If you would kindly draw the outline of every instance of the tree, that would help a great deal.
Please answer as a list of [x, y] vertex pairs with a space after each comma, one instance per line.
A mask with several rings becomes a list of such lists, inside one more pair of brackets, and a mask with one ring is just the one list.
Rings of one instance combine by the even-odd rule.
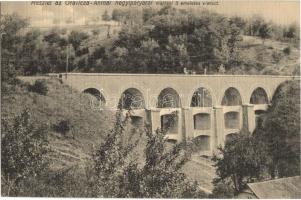
[[288, 29], [285, 33], [285, 37], [288, 37], [286, 38], [292, 39], [296, 37], [297, 31], [298, 29], [296, 25], [294, 24], [293, 24], [289, 26]]
[[242, 18], [238, 16], [233, 16], [235, 17], [231, 17], [230, 20], [229, 18], [230, 24], [235, 24], [240, 30], [240, 32], [244, 32], [246, 27], [247, 22]]
[[269, 107], [263, 124], [263, 133], [259, 135], [259, 140], [263, 141], [267, 148], [268, 153], [271, 158], [271, 163], [269, 163], [270, 174], [272, 178], [277, 177], [281, 177], [292, 176], [300, 174], [300, 85], [299, 81], [289, 81], [280, 85], [277, 89], [273, 97], [271, 107]]
[[23, 61], [23, 55], [24, 53], [21, 48], [22, 44], [22, 37], [19, 33], [25, 28], [29, 25], [28, 19], [22, 18], [16, 14], [12, 14], [10, 15], [4, 15], [1, 19], [1, 27], [3, 27], [0, 33], [3, 33], [1, 41], [2, 43], [2, 47], [1, 51], [2, 55], [1, 66], [1, 79], [2, 83], [5, 82], [14, 82], [16, 76], [22, 65]]
[[267, 23], [263, 23], [260, 27], [258, 33], [261, 38], [262, 38], [264, 44], [265, 39], [266, 39], [271, 37], [271, 28], [269, 24]]
[[[96, 196], [108, 197], [155, 198], [184, 198], [203, 197], [206, 195], [200, 191], [195, 183], [188, 181], [186, 177], [180, 170], [183, 165], [188, 159], [180, 144], [173, 146], [170, 151], [166, 149], [166, 142], [165, 135], [162, 131], [158, 130], [153, 134], [148, 127], [139, 132], [135, 139], [132, 135], [127, 138], [125, 132], [125, 128], [128, 121], [129, 115], [124, 119], [120, 119], [121, 115], [117, 113], [117, 122], [114, 128], [97, 150], [93, 158], [94, 179], [92, 183]], [[144, 132], [146, 134], [145, 160], [140, 163], [132, 154]]]
[[102, 16], [102, 20], [106, 21], [110, 21], [111, 19], [111, 17], [109, 15], [107, 10], [105, 10]]
[[69, 43], [71, 43], [75, 51], [76, 51], [80, 48], [79, 47], [83, 41], [89, 38], [89, 37], [86, 33], [82, 32], [72, 31], [69, 36], [68, 39]]
[[52, 29], [50, 32], [44, 35], [44, 41], [45, 41], [51, 45], [58, 43], [56, 44], [58, 44], [61, 38], [59, 34], [57, 29]]
[[6, 189], [7, 196], [10, 196], [12, 191], [16, 195], [18, 192], [18, 186], [21, 182], [30, 178], [31, 177], [37, 177], [48, 167], [48, 163], [45, 157], [47, 151], [47, 147], [48, 141], [45, 133], [45, 127], [35, 127], [31, 121], [29, 112], [25, 110], [21, 115], [14, 118], [12, 123], [8, 120], [2, 118], [1, 135], [1, 157], [2, 183]]
[[259, 32], [259, 30], [261, 26], [264, 22], [264, 20], [262, 16], [258, 15], [254, 15], [249, 21], [248, 26], [248, 31], [249, 35], [254, 36], [258, 36]]
[[246, 183], [251, 182], [255, 180], [260, 180], [262, 177], [262, 173], [265, 169], [266, 161], [267, 160], [266, 151], [262, 143], [256, 140], [250, 133], [243, 131], [239, 132], [241, 133], [235, 135], [232, 139], [226, 140], [225, 148], [219, 147], [220, 155], [214, 155], [213, 159], [216, 163], [215, 165], [216, 167], [217, 177], [214, 181], [214, 185], [217, 187], [219, 183], [230, 183], [234, 190], [236, 194], [242, 191], [246, 187]]
[[[212, 72], [216, 73], [222, 63], [226, 69], [241, 64], [241, 60], [238, 54], [238, 44], [241, 39], [240, 30], [235, 24], [230, 22], [225, 16], [207, 11], [203, 11], [200, 13], [191, 13], [169, 7], [165, 7], [158, 11], [147, 9], [135, 15], [144, 15], [146, 21], [142, 24], [136, 21], [130, 26], [126, 26], [119, 32], [119, 36], [108, 51], [108, 58], [102, 60], [103, 65], [111, 66], [108, 70], [116, 72], [131, 72], [136, 73], [140, 72], [149, 73], [182, 73], [184, 67], [194, 71], [199, 71], [200, 62], [202, 65], [202, 69], [206, 68], [208, 73]], [[115, 56], [117, 47], [126, 49], [129, 54], [123, 58]], [[130, 22], [138, 17], [133, 17], [133, 12], [126, 12], [124, 19]], [[112, 14], [114, 19], [118, 19], [119, 11], [115, 10]], [[147, 44], [155, 44], [156, 48], [148, 48]], [[173, 19], [171, 24], [169, 19]], [[134, 68], [130, 66], [140, 66]]]

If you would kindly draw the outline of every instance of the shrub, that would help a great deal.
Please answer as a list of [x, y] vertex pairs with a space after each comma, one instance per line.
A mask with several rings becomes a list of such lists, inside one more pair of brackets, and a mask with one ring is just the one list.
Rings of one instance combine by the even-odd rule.
[[65, 136], [66, 136], [69, 131], [70, 131], [71, 127], [71, 125], [70, 120], [62, 120], [56, 125], [54, 125], [55, 132], [56, 131], [60, 133]]
[[18, 186], [19, 189], [18, 194], [19, 197], [78, 197], [85, 198], [94, 196], [89, 189], [91, 184], [87, 181], [89, 180], [83, 172], [79, 164], [74, 166], [65, 168], [57, 170], [49, 170], [37, 177], [31, 177], [21, 182]]
[[279, 63], [283, 56], [281, 52], [273, 51], [272, 56], [273, 59], [275, 63]]
[[[94, 180], [92, 185], [94, 192], [97, 197], [150, 198], [194, 198], [207, 197], [198, 187], [197, 184], [192, 182], [187, 179], [185, 174], [180, 171], [183, 165], [185, 164], [189, 157], [180, 144], [175, 144], [169, 151], [166, 147], [165, 132], [158, 129], [154, 134], [147, 126], [145, 132], [141, 132], [138, 138], [129, 143], [124, 143], [124, 132], [128, 117], [124, 120], [118, 119], [115, 127], [96, 151], [93, 158]], [[144, 152], [144, 161], [140, 164], [131, 154], [137, 145], [142, 134], [146, 134], [146, 146]]]
[[283, 49], [283, 53], [287, 55], [290, 55], [291, 51], [291, 48], [289, 47], [287, 47]]
[[48, 91], [47, 83], [46, 80], [43, 79], [39, 79], [35, 81], [35, 83], [31, 86], [30, 86], [29, 90], [36, 93], [43, 95], [47, 95]]
[[20, 190], [19, 185], [22, 181], [29, 179], [31, 177], [36, 177], [40, 174], [47, 168], [48, 164], [47, 160], [45, 158], [47, 151], [47, 147], [48, 141], [45, 133], [46, 127], [36, 127], [31, 123], [30, 116], [29, 112], [25, 110], [20, 116], [18, 116], [11, 121], [6, 119], [2, 119], [1, 136], [1, 171], [2, 187], [4, 184], [5, 191], [2, 190], [2, 195], [10, 196], [13, 192], [13, 195], [18, 195]]

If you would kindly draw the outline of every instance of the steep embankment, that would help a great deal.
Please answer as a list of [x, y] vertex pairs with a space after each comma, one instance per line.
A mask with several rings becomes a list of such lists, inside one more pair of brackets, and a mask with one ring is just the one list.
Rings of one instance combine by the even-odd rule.
[[[7, 93], [2, 94], [2, 118], [12, 118], [17, 115], [18, 115], [25, 109], [29, 110], [33, 121], [35, 125], [46, 125], [46, 130], [49, 137], [49, 142], [51, 166], [54, 169], [59, 169], [66, 166], [69, 166], [80, 163], [86, 159], [91, 152], [94, 146], [100, 143], [102, 138], [111, 127], [114, 117], [112, 113], [102, 111], [91, 108], [89, 97], [85, 94], [82, 94], [65, 85], [60, 83], [57, 79], [47, 79], [48, 92], [47, 95], [42, 95], [28, 91], [28, 84], [25, 84], [16, 86]], [[70, 129], [66, 134], [62, 133], [53, 127], [56, 127], [63, 120], [69, 120]]]
[[248, 36], [244, 36], [243, 40], [240, 44], [240, 52], [242, 57], [244, 61], [248, 65], [243, 71], [237, 73], [256, 74], [263, 74], [286, 75], [295, 75], [300, 74], [300, 68], [299, 70], [300, 62], [299, 58], [300, 56], [300, 52], [298, 44], [287, 43], [270, 39], [266, 39], [263, 43], [263, 40], [257, 37]]
[[[25, 109], [29, 110], [33, 121], [36, 126], [42, 125], [46, 125], [46, 131], [49, 137], [49, 145], [50, 151], [49, 156], [51, 163], [51, 169], [56, 170], [76, 165], [85, 166], [84, 163], [91, 153], [94, 147], [102, 141], [103, 136], [105, 136], [111, 128], [115, 119], [114, 114], [107, 111], [96, 110], [91, 108], [89, 96], [74, 90], [68, 86], [60, 83], [56, 78], [47, 78], [47, 83], [48, 91], [47, 95], [41, 95], [27, 90], [29, 84], [20, 84], [10, 89], [8, 93], [2, 93], [2, 118], [12, 118], [20, 113]], [[190, 179], [199, 181], [205, 191], [211, 191], [213, 187], [211, 182], [215, 175], [214, 169], [208, 160], [203, 160], [200, 162], [194, 161], [190, 161], [184, 166], [183, 171]], [[71, 129], [65, 134], [59, 132], [53, 127], [58, 125], [62, 120], [69, 120]], [[138, 145], [136, 152], [139, 158], [143, 160], [143, 154], [145, 146], [145, 136], [141, 136], [141, 140]], [[41, 78], [45, 79], [46, 77], [26, 77], [20, 78], [25, 82], [30, 82], [32, 85], [36, 79]]]

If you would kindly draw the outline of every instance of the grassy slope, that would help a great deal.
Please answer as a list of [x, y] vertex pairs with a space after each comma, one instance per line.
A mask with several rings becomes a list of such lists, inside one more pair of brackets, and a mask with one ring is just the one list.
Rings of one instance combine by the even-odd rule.
[[[50, 142], [52, 166], [55, 169], [72, 165], [84, 160], [91, 151], [93, 146], [99, 143], [102, 137], [105, 133], [104, 131], [109, 129], [113, 120], [113, 114], [108, 113], [98, 110], [92, 110], [88, 99], [86, 95], [81, 94], [67, 86], [59, 83], [59, 81], [54, 79], [47, 80], [49, 91], [46, 97], [32, 92], [28, 92], [26, 88], [16, 87], [16, 90], [8, 95], [2, 95], [2, 117], [8, 117], [10, 118], [19, 114], [26, 108], [30, 111], [33, 121], [39, 125], [46, 124]], [[66, 120], [66, 118], [70, 120], [72, 128], [66, 137], [54, 131], [52, 127], [62, 120]]]
[[[7, 95], [2, 95], [2, 117], [8, 117], [10, 118], [19, 114], [26, 108], [30, 111], [33, 121], [39, 124], [47, 124], [50, 143], [51, 152], [49, 156], [52, 162], [52, 167], [54, 170], [75, 165], [84, 166], [83, 164], [92, 152], [93, 147], [100, 143], [102, 138], [112, 126], [114, 121], [114, 114], [107, 111], [94, 110], [90, 108], [89, 98], [85, 94], [81, 94], [51, 77], [47, 82], [49, 89], [47, 96], [40, 95], [32, 92], [28, 92], [26, 88], [16, 87], [15, 91]], [[184, 166], [183, 171], [191, 180], [197, 180], [205, 190], [212, 190], [211, 180], [215, 176], [214, 169], [207, 164], [204, 159], [200, 162], [190, 161]], [[72, 125], [72, 129], [66, 138], [53, 130], [52, 126], [65, 119], [69, 119]], [[137, 148], [135, 153], [140, 161], [144, 159], [143, 152], [145, 145], [145, 136], [143, 136]], [[36, 78], [24, 78], [21, 80], [33, 83]], [[75, 139], [72, 138], [74, 134]]]
[[[241, 53], [245, 61], [257, 62], [261, 64], [264, 68], [259, 72], [262, 74], [273, 74], [286, 75], [290, 75], [298, 71], [300, 62], [299, 58], [300, 50], [295, 46], [299, 46], [296, 44], [293, 45], [288, 43], [268, 39], [263, 43], [262, 39], [255, 37], [248, 36], [244, 36], [242, 41], [240, 45]], [[292, 52], [288, 55], [283, 54], [283, 48], [290, 47]], [[252, 74], [252, 70], [250, 70], [247, 74]]]

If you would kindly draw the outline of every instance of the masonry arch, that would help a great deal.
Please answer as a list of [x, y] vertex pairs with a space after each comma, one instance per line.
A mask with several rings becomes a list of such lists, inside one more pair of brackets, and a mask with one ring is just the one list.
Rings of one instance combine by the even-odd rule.
[[190, 107], [212, 107], [213, 103], [212, 96], [209, 90], [203, 87], [199, 87], [201, 88], [196, 89], [193, 94], [191, 100]]
[[166, 88], [161, 91], [158, 97], [157, 103], [157, 107], [160, 108], [179, 108], [181, 107], [181, 103], [179, 93], [178, 95], [177, 91], [172, 88], [168, 87], [170, 88]]
[[84, 89], [83, 92], [84, 94], [88, 94], [92, 97], [94, 97], [90, 99], [90, 103], [94, 106], [104, 106], [106, 104], [106, 100], [102, 92], [99, 90], [95, 88], [86, 88], [88, 89]]
[[250, 98], [250, 103], [253, 104], [268, 104], [269, 102], [268, 96], [266, 91], [261, 87], [257, 87], [252, 93], [252, 94]]
[[224, 106], [238, 106], [242, 104], [242, 100], [241, 96], [239, 92], [236, 88], [232, 87], [231, 87], [227, 89], [224, 94], [221, 104]]
[[140, 109], [144, 109], [145, 107], [145, 101], [143, 95], [141, 91], [135, 88], [128, 88], [122, 93], [118, 104], [118, 108], [121, 109], [129, 110]]

